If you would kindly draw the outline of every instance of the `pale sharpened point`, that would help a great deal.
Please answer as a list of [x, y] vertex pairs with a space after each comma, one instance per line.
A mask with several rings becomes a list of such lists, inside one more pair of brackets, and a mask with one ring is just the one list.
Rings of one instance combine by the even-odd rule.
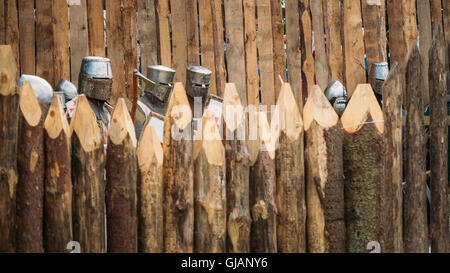
[[120, 97], [111, 118], [111, 122], [108, 134], [109, 139], [111, 140], [113, 144], [118, 145], [122, 143], [127, 136], [129, 136], [134, 147], [136, 147], [137, 143], [135, 131], [133, 123], [124, 99]]
[[44, 123], [44, 127], [48, 135], [51, 139], [55, 139], [60, 136], [61, 132], [65, 133], [67, 137], [71, 137], [71, 131], [65, 114], [60, 101], [59, 95], [55, 95], [49, 109], [46, 119]]
[[30, 82], [24, 82], [21, 86], [19, 92], [20, 97], [19, 102], [19, 107], [22, 114], [28, 124], [33, 127], [38, 125], [43, 115], [42, 110], [32, 88]]
[[18, 89], [17, 88], [17, 67], [16, 63], [11, 46], [9, 45], [0, 45], [0, 95], [6, 96], [9, 95], [13, 95], [17, 94]]
[[306, 132], [310, 127], [312, 122], [316, 121], [319, 126], [326, 128], [330, 128], [336, 125], [339, 121], [339, 117], [333, 107], [330, 103], [326, 97], [324, 93], [318, 85], [312, 86], [312, 88], [307, 101], [304, 107], [303, 112], [304, 127]]

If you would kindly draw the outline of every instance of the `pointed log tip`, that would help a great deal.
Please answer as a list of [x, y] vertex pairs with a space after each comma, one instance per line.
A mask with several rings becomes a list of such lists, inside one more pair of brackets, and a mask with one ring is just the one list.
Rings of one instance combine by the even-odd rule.
[[137, 156], [139, 169], [144, 170], [148, 169], [155, 160], [158, 166], [162, 166], [163, 162], [163, 150], [157, 135], [157, 133], [154, 127], [150, 125], [145, 127], [141, 137], [139, 143], [137, 151]]
[[12, 49], [10, 45], [0, 45], [0, 95], [7, 96], [11, 95], [16, 95], [18, 91], [17, 84], [17, 66], [15, 58]]
[[119, 98], [118, 102], [112, 115], [111, 119], [111, 123], [110, 127], [108, 131], [108, 135], [113, 144], [120, 145], [128, 135], [130, 137], [133, 147], [137, 147], [137, 143], [134, 125], [132, 121], [125, 101], [123, 98]]
[[356, 89], [341, 119], [341, 124], [343, 129], [346, 133], [353, 134], [359, 131], [366, 123], [371, 116], [372, 121], [375, 126], [381, 135], [384, 131], [384, 115], [380, 107], [370, 84], [359, 84]]
[[189, 101], [184, 87], [182, 83], [179, 82], [174, 84], [174, 89], [171, 96], [170, 95], [169, 103], [167, 111], [167, 116], [170, 120], [174, 120], [170, 123], [175, 123], [180, 129], [184, 129], [191, 123], [193, 116]]
[[77, 136], [85, 152], [89, 152], [94, 150], [98, 148], [102, 142], [102, 138], [100, 129], [95, 116], [85, 95], [83, 94], [78, 96], [77, 104], [74, 115], [71, 121], [70, 125], [70, 129], [72, 134]]
[[210, 110], [206, 110], [204, 114], [201, 122], [202, 130], [197, 131], [197, 140], [194, 145], [194, 160], [197, 158], [201, 150], [203, 150], [209, 164], [217, 166], [222, 166], [225, 162], [225, 150], [223, 144], [221, 140], [221, 136], [218, 128], [216, 120], [213, 114]]
[[[386, 80], [383, 84], [382, 89], [384, 101], [385, 101], [387, 97], [391, 95], [393, 92], [397, 92], [397, 95], [401, 96], [401, 92], [400, 81], [401, 81], [400, 76], [400, 70], [398, 62], [394, 62], [391, 66], [391, 68]], [[393, 90], [393, 88], [398, 88], [398, 90]]]
[[34, 127], [38, 125], [43, 115], [42, 110], [32, 88], [32, 87], [29, 81], [22, 83], [19, 92], [20, 96], [19, 101], [19, 107], [22, 114], [25, 120], [30, 126]]
[[71, 137], [71, 131], [65, 114], [60, 101], [59, 95], [55, 95], [50, 106], [47, 116], [44, 123], [44, 127], [48, 135], [51, 139], [55, 139], [60, 136], [61, 132], [65, 133], [67, 137]]
[[304, 126], [305, 132], [309, 129], [313, 121], [316, 121], [318, 125], [327, 129], [332, 127], [338, 124], [339, 118], [335, 110], [326, 97], [324, 93], [318, 85], [312, 86], [312, 88], [308, 99], [304, 107], [303, 114]]
[[222, 109], [224, 120], [227, 130], [232, 131], [237, 130], [243, 121], [245, 117], [244, 108], [240, 99], [240, 97], [237, 91], [235, 83], [226, 83], [224, 91], [224, 96], [223, 100]]
[[280, 121], [279, 132], [285, 132], [287, 136], [291, 139], [297, 139], [300, 135], [303, 130], [303, 120], [291, 88], [290, 84], [286, 83], [282, 87], [280, 93], [277, 103], [278, 108], [279, 112], [279, 117]]

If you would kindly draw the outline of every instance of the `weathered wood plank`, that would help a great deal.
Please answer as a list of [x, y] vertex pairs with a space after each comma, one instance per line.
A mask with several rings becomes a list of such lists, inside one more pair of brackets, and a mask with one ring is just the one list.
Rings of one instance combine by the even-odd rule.
[[281, 90], [282, 83], [279, 80], [279, 76], [281, 76], [282, 80], [286, 82], [286, 59], [284, 37], [285, 39], [284, 33], [285, 35], [283, 20], [282, 16], [283, 16], [282, 12], [281, 1], [277, 0], [270, 0], [271, 4], [272, 22], [273, 48], [274, 76], [275, 92], [274, 90], [275, 102], [278, 97]]
[[36, 75], [36, 57], [35, 44], [36, 40], [35, 33], [34, 5], [34, 1], [24, 0], [18, 0], [19, 12], [19, 33], [21, 34], [19, 38], [20, 50], [20, 70], [22, 74]]
[[146, 72], [146, 68], [151, 65], [158, 65], [158, 39], [157, 22], [155, 6], [155, 0], [138, 0], [137, 3], [137, 38], [140, 48], [140, 58], [141, 68], [144, 73]]
[[49, 81], [52, 86], [56, 86], [61, 79], [70, 79], [70, 68], [69, 45], [69, 8], [67, 2], [58, 0], [53, 0], [52, 8], [53, 8], [52, 16], [53, 32], [54, 54], [53, 52], [54, 81], [52, 82]]
[[343, 53], [342, 48], [342, 15], [341, 17], [342, 9], [342, 2], [333, 0], [326, 0], [326, 7], [327, 13], [326, 17], [327, 41], [328, 63], [330, 67], [330, 73], [331, 75], [330, 80], [333, 81], [337, 80], [343, 83], [344, 63]]
[[17, 71], [18, 78], [20, 74], [19, 61], [19, 29], [18, 22], [17, 5], [17, 1], [10, 0], [5, 2], [5, 25], [6, 29], [5, 38], [5, 44], [11, 45], [17, 67], [19, 68]]
[[169, 17], [170, 15], [169, 6], [169, 0], [158, 0], [157, 5], [157, 13], [159, 25], [159, 33], [160, 53], [161, 65], [168, 66], [166, 67], [171, 67], [172, 65], [171, 38], [170, 31]]
[[[182, 82], [184, 85], [186, 81], [187, 54], [187, 49], [188, 45], [187, 41], [186, 10], [186, 0], [170, 0], [171, 10], [171, 17], [172, 45], [172, 67], [176, 72], [174, 80], [176, 82]], [[212, 32], [207, 35], [212, 35]], [[200, 38], [204, 38], [203, 36]]]
[[247, 83], [246, 85], [247, 89], [247, 101], [248, 105], [259, 105], [260, 100], [259, 91], [258, 59], [258, 55], [256, 41], [256, 30], [255, 7], [255, 1], [251, 0], [243, 0], [244, 12], [244, 34], [245, 52], [245, 56]]
[[[200, 65], [199, 50], [199, 45], [198, 22], [198, 5], [197, 0], [186, 0], [186, 24], [187, 46], [187, 66], [196, 66]], [[211, 1], [211, 5], [213, 5], [213, 1]]]
[[88, 23], [89, 41], [89, 54], [92, 56], [98, 56], [102, 57], [106, 56], [105, 51], [105, 45], [104, 22], [104, 6], [103, 8], [104, 0], [86, 0], [87, 8]]
[[69, 5], [70, 41], [70, 59], [71, 81], [78, 87], [78, 80], [79, 74], [81, 67], [82, 58], [89, 55], [89, 41], [88, 24], [87, 15], [86, 0], [81, 0], [80, 2], [76, 2], [76, 5]]
[[386, 18], [385, 1], [380, 1], [362, 0], [362, 13], [364, 24], [364, 38], [367, 62], [369, 70], [371, 69], [372, 63], [379, 62], [387, 62], [387, 50], [386, 46], [387, 42], [386, 31]]
[[53, 33], [54, 33], [52, 22], [52, 10], [53, 0], [40, 0], [36, 2], [36, 75], [43, 78], [49, 82], [50, 84], [54, 84], [55, 81], [54, 76], [53, 56], [54, 52]]
[[312, 30], [311, 13], [308, 0], [302, 0], [300, 3], [300, 17], [301, 21], [300, 30], [300, 34], [302, 42], [301, 52], [302, 68], [302, 82], [303, 80], [302, 89], [303, 93], [304, 93], [306, 97], [308, 93], [315, 84], [315, 68], [312, 45], [313, 41]]
[[215, 56], [215, 67], [216, 83], [217, 95], [221, 97], [223, 96], [227, 75], [225, 64], [224, 39], [223, 7], [221, 1], [222, 0], [213, 0], [211, 3], [212, 7], [213, 27], [214, 40]]
[[135, 97], [135, 92], [133, 86], [134, 69], [138, 69], [137, 34], [137, 17], [136, 12], [137, 0], [128, 0], [123, 2], [123, 7], [122, 11], [123, 21], [123, 28], [124, 32], [123, 35], [124, 53], [125, 87], [125, 95], [131, 100]]
[[315, 1], [311, 1], [311, 8], [310, 6], [312, 17], [312, 29], [314, 34], [315, 54], [315, 69], [316, 79], [318, 84], [322, 90], [325, 90], [328, 85], [329, 81], [329, 68], [324, 37], [325, 34], [324, 29], [324, 11], [323, 0], [317, 0]]
[[209, 94], [217, 95], [216, 81], [216, 77], [215, 73], [216, 69], [215, 60], [215, 47], [213, 29], [212, 6], [211, 0], [198, 0], [199, 16], [200, 33], [201, 55], [201, 62], [202, 66], [207, 68], [212, 71], [210, 83]]
[[421, 86], [424, 106], [429, 104], [429, 83], [428, 79], [429, 61], [429, 50], [431, 46], [432, 36], [432, 29], [430, 13], [430, 0], [418, 0], [417, 3], [418, 7], [417, 11], [418, 15], [418, 24], [420, 25], [419, 32], [419, 38], [420, 40], [419, 49], [421, 57], [422, 67], [421, 66], [423, 80], [421, 81], [422, 87]]

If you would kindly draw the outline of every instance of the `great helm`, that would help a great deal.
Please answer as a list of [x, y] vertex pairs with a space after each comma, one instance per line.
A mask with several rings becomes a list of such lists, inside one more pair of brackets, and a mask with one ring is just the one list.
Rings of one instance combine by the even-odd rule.
[[76, 86], [71, 82], [64, 79], [62, 79], [57, 86], [56, 89], [55, 93], [59, 95], [64, 106], [68, 101], [70, 101], [77, 97], [78, 93]]
[[169, 98], [170, 92], [173, 87], [173, 81], [176, 71], [168, 67], [160, 65], [153, 66], [147, 66], [147, 76], [150, 81], [154, 83], [153, 89], [148, 89], [148, 84], [146, 87], [145, 92], [150, 93], [156, 97], [160, 101], [164, 102]]
[[79, 93], [84, 94], [89, 98], [90, 98], [102, 101], [109, 101], [111, 93], [113, 80], [111, 65], [110, 60], [107, 58], [89, 56], [91, 57], [83, 57], [82, 62], [79, 78]]
[[334, 81], [329, 84], [329, 85], [325, 91], [325, 94], [327, 98], [339, 116], [342, 116], [343, 112], [344, 112], [347, 105], [347, 92], [345, 87], [338, 81]]
[[30, 82], [31, 86], [33, 89], [35, 95], [38, 100], [39, 103], [44, 110], [48, 109], [52, 101], [54, 94], [53, 89], [49, 83], [44, 79], [36, 76], [23, 74], [20, 78], [19, 81], [19, 86], [21, 86], [23, 82]]
[[198, 97], [202, 97], [204, 102], [206, 100], [210, 83], [212, 73], [209, 69], [199, 66], [191, 66], [187, 68], [186, 91], [188, 95], [192, 98]]
[[389, 67], [387, 62], [380, 62], [376, 63], [373, 63], [371, 67], [369, 79], [369, 83], [370, 83], [373, 89], [376, 94], [382, 95], [382, 87], [387, 78], [389, 74]]

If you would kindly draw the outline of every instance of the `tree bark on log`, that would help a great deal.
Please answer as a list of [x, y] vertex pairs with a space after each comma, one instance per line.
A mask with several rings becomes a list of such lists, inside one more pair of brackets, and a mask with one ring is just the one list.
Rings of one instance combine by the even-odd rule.
[[275, 203], [276, 179], [275, 159], [276, 137], [269, 125], [266, 112], [258, 112], [257, 116], [258, 118], [258, 149], [255, 163], [250, 168], [250, 204], [252, 220], [253, 220], [250, 234], [251, 252], [256, 253], [277, 253], [276, 217], [277, 211]]
[[45, 164], [44, 147], [44, 130], [43, 126], [44, 114], [29, 82], [24, 82], [20, 88], [19, 109], [20, 109], [17, 165], [20, 172], [18, 177], [17, 192], [17, 200], [16, 223], [17, 229], [16, 240], [17, 238], [16, 252], [21, 253], [43, 253], [43, 215], [44, 181], [44, 168]]
[[385, 231], [385, 252], [396, 253], [403, 253], [403, 188], [402, 184], [403, 180], [402, 137], [402, 87], [401, 76], [398, 63], [394, 63], [391, 67], [391, 71], [386, 81], [383, 86], [383, 110], [385, 118], [385, 131], [384, 135], [385, 151], [385, 174], [386, 195], [391, 197], [386, 204], [386, 217], [387, 223]]
[[276, 173], [277, 177], [276, 188], [276, 203], [278, 211], [277, 220], [277, 247], [279, 253], [302, 253], [306, 251], [306, 213], [304, 167], [304, 140], [303, 121], [298, 106], [294, 103], [295, 101], [290, 85], [285, 83], [282, 88], [277, 104], [279, 108], [279, 146], [276, 152]]
[[319, 86], [314, 86], [304, 109], [303, 115], [304, 119], [306, 150], [305, 148], [306, 174], [306, 191], [308, 215], [307, 219], [308, 251], [312, 253], [345, 253], [344, 193], [343, 159], [342, 150], [342, 133], [339, 122], [339, 117], [325, 96]]
[[106, 196], [107, 218], [107, 243], [108, 253], [136, 253], [138, 248], [137, 237], [137, 167], [136, 149], [137, 142], [133, 123], [123, 98], [120, 98], [111, 119], [111, 125], [108, 134], [108, 140], [106, 166]]
[[417, 0], [417, 10], [418, 24], [420, 25], [419, 32], [420, 51], [422, 67], [421, 66], [422, 72], [422, 88], [421, 86], [423, 97], [423, 105], [429, 105], [429, 82], [428, 78], [429, 60], [429, 50], [431, 46], [432, 36], [431, 11], [430, 13], [430, 0]]
[[434, 36], [430, 53], [430, 66], [429, 70], [430, 90], [431, 103], [430, 104], [430, 155], [431, 177], [430, 183], [431, 197], [431, 227], [431, 251], [434, 253], [448, 253], [449, 234], [447, 193], [448, 187], [448, 139], [447, 108], [446, 70], [445, 68], [446, 48], [443, 35], [438, 24], [434, 32]]
[[71, 132], [64, 112], [59, 97], [55, 96], [44, 124], [45, 130], [46, 161], [45, 184], [45, 201], [44, 205], [45, 225], [46, 252], [53, 253], [63, 253], [67, 252], [66, 246], [72, 239], [73, 235], [72, 222], [72, 189], [71, 166]]
[[426, 194], [425, 157], [424, 118], [424, 109], [420, 92], [421, 82], [421, 62], [419, 52], [416, 44], [412, 49], [406, 68], [407, 95], [406, 106], [406, 110], [408, 114], [406, 122], [405, 133], [406, 146], [405, 149], [405, 170], [406, 180], [404, 206], [404, 251], [408, 253], [428, 252], [428, 235]]
[[0, 253], [7, 252], [14, 252], [15, 248], [15, 233], [16, 193], [18, 180], [17, 161], [17, 150], [18, 146], [17, 141], [18, 133], [19, 111], [19, 98], [17, 84], [17, 67], [11, 46], [3, 44], [0, 48], [0, 141], [0, 146], [3, 150], [0, 154], [0, 245]]
[[225, 130], [226, 172], [227, 184], [227, 251], [230, 253], [248, 253], [250, 250], [250, 229], [251, 223], [249, 197], [249, 156], [248, 145], [246, 139], [246, 118], [243, 107], [234, 83], [229, 83], [225, 86], [223, 107]]
[[361, 253], [368, 252], [368, 244], [372, 242], [379, 243], [384, 253], [385, 202], [387, 202], [384, 190], [384, 146], [383, 142], [384, 124], [384, 117], [376, 98], [369, 84], [359, 84], [341, 119], [343, 131], [343, 148], [345, 184], [345, 209], [346, 231], [346, 251], [352, 253]]
[[72, 141], [72, 171], [73, 193], [73, 228], [74, 240], [80, 243], [82, 253], [105, 253], [105, 182], [104, 177], [105, 157], [104, 140], [93, 112], [85, 95], [79, 95], [75, 114], [71, 121]]
[[194, 192], [193, 188], [194, 184], [193, 173], [193, 144], [191, 133], [192, 111], [182, 83], [176, 83], [172, 94], [170, 100], [164, 124], [164, 157], [163, 170], [164, 192], [164, 241], [166, 253], [189, 253], [193, 252], [194, 246], [193, 242], [194, 238]]
[[195, 220], [195, 231], [194, 236], [195, 240], [194, 244], [196, 253], [226, 253], [226, 189], [225, 185], [226, 177], [225, 151], [217, 125], [216, 121], [212, 113], [207, 109], [202, 120], [202, 129], [197, 132], [197, 137], [194, 146], [194, 166], [195, 170], [194, 177]]

